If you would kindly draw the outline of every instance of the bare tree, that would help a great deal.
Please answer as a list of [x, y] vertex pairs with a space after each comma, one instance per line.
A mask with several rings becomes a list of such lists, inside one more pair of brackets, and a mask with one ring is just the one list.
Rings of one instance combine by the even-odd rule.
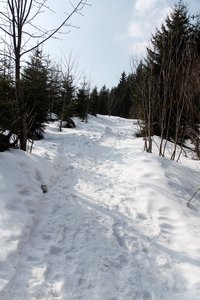
[[36, 24], [36, 19], [40, 14], [49, 9], [47, 5], [48, 0], [2, 0], [1, 4], [3, 8], [0, 13], [0, 29], [4, 34], [3, 43], [7, 46], [10, 51], [8, 57], [13, 59], [15, 66], [15, 72], [16, 102], [18, 107], [19, 117], [19, 132], [20, 148], [26, 152], [26, 147], [29, 127], [28, 120], [30, 116], [27, 111], [25, 102], [23, 96], [20, 81], [20, 77], [21, 61], [23, 56], [36, 48], [46, 42], [46, 41], [60, 33], [61, 28], [67, 26], [71, 26], [68, 22], [74, 14], [80, 14], [85, 5], [87, 5], [87, 0], [82, 0], [77, 2], [75, 6], [71, 4], [71, 13], [66, 13], [66, 17], [57, 28], [50, 30], [40, 29]]
[[[137, 70], [136, 74], [140, 76], [136, 86], [137, 97], [140, 97], [142, 105], [142, 118], [144, 126], [142, 130], [145, 142], [145, 150], [150, 153], [152, 149], [152, 135], [157, 134], [160, 136], [160, 142], [158, 146], [160, 156], [165, 156], [166, 147], [169, 140], [173, 141], [173, 146], [171, 156], [172, 160], [179, 159], [182, 151], [185, 138], [190, 137], [194, 143], [197, 156], [199, 153], [199, 132], [198, 125], [199, 113], [198, 102], [200, 90], [199, 80], [200, 60], [198, 56], [193, 49], [194, 42], [192, 38], [186, 42], [180, 56], [179, 51], [181, 47], [182, 40], [178, 37], [176, 32], [170, 33], [167, 46], [164, 43], [158, 62], [152, 64], [151, 60], [145, 65]], [[174, 46], [175, 42], [176, 48]]]
[[[141, 133], [144, 139], [144, 150], [150, 153], [152, 152], [152, 145], [153, 139], [152, 141], [153, 131], [153, 123], [155, 111], [154, 109], [157, 104], [156, 99], [158, 92], [158, 83], [155, 79], [154, 71], [152, 67], [148, 67], [141, 61], [136, 68], [136, 80], [133, 87], [133, 93], [139, 104], [140, 108], [137, 112], [141, 111], [138, 115], [139, 119], [141, 118], [143, 120], [137, 120], [140, 127]], [[131, 63], [135, 64], [134, 59]]]
[[198, 109], [195, 105], [195, 98], [197, 98], [200, 92], [197, 80], [199, 72], [199, 58], [193, 51], [191, 46], [192, 40], [187, 42], [181, 56], [177, 54], [177, 58], [171, 55], [173, 48], [171, 44], [168, 49], [168, 53], [163, 53], [160, 75], [161, 73], [162, 75], [163, 84], [162, 89], [163, 100], [161, 104], [161, 108], [160, 116], [161, 114], [160, 130], [161, 134], [160, 151], [159, 155], [165, 156], [166, 145], [169, 138], [170, 123], [173, 122], [174, 126], [173, 149], [171, 156], [171, 159], [179, 159], [181, 153], [184, 140], [187, 136], [192, 137], [192, 132], [195, 124], [193, 124], [195, 112]]

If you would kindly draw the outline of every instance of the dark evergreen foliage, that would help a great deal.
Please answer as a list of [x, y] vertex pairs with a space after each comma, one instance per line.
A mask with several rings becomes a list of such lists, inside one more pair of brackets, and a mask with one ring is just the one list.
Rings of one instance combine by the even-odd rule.
[[22, 76], [23, 96], [27, 111], [30, 124], [29, 128], [28, 137], [32, 139], [38, 139], [42, 132], [44, 128], [44, 124], [47, 120], [47, 114], [49, 105], [48, 90], [48, 70], [45, 64], [44, 58], [42, 52], [38, 48], [32, 54], [30, 62], [28, 62], [26, 67], [24, 68]]
[[99, 96], [98, 92], [97, 87], [95, 87], [90, 94], [89, 98], [88, 109], [88, 113], [93, 115], [96, 116], [99, 111]]
[[7, 150], [12, 147], [16, 147], [17, 141], [17, 133], [18, 135], [17, 126], [18, 119], [17, 116], [18, 116], [17, 111], [16, 104], [14, 100], [15, 98], [15, 94], [13, 84], [11, 78], [5, 75], [6, 74], [1, 74], [3, 75], [0, 75], [0, 151], [4, 151]]
[[50, 121], [52, 119], [52, 115], [53, 113], [59, 116], [62, 109], [61, 89], [62, 83], [62, 75], [59, 67], [52, 65], [54, 66], [50, 66], [49, 70], [48, 83], [48, 94], [49, 102], [48, 100], [49, 105], [48, 107], [49, 117]]
[[183, 142], [184, 138], [188, 136], [189, 131], [194, 132], [199, 120], [199, 85], [197, 79], [199, 72], [199, 26], [192, 24], [191, 19], [188, 13], [187, 6], [180, 0], [174, 7], [172, 13], [166, 19], [160, 30], [158, 28], [151, 40], [152, 47], [147, 49], [147, 57], [142, 67], [141, 64], [136, 72], [136, 78], [138, 86], [136, 89], [138, 91], [137, 96], [140, 94], [143, 100], [143, 117], [146, 121], [151, 123], [151, 130], [149, 127], [149, 134], [155, 134], [177, 142], [179, 144]]
[[130, 115], [130, 111], [132, 100], [131, 88], [130, 77], [125, 74], [127, 73], [123, 72], [121, 75], [119, 82], [114, 92], [114, 103], [115, 103], [113, 111], [113, 115], [119, 116], [121, 117], [128, 118]]
[[99, 104], [98, 113], [103, 115], [107, 115], [109, 114], [108, 112], [108, 108], [109, 94], [109, 90], [105, 85], [100, 89], [99, 94], [99, 101], [98, 99]]
[[89, 90], [88, 90], [86, 81], [84, 79], [84, 81], [78, 89], [76, 96], [75, 103], [75, 108], [74, 106], [75, 111], [75, 115], [81, 119], [83, 121], [87, 122], [88, 108], [89, 94]]
[[131, 74], [127, 76], [125, 72], [123, 72], [120, 77], [119, 82], [117, 86], [110, 89], [110, 90], [104, 85], [100, 90], [98, 95], [96, 89], [91, 93], [92, 97], [91, 99], [95, 98], [95, 111], [99, 113], [100, 114], [107, 115], [111, 115], [118, 116], [126, 118], [130, 117], [130, 114], [132, 106], [132, 99], [133, 101], [132, 92], [132, 87], [133, 89], [132, 80], [132, 76]]
[[6, 130], [10, 131], [14, 133], [16, 130], [15, 131], [16, 120], [15, 116], [17, 112], [16, 113], [16, 109], [14, 101], [14, 88], [12, 84], [12, 82], [10, 78], [4, 75], [0, 75], [0, 130], [2, 131], [6, 131]]

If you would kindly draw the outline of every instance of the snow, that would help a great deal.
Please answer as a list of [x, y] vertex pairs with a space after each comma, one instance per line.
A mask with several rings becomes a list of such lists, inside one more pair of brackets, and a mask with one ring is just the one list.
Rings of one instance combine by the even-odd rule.
[[[17, 150], [11, 150], [0, 154], [0, 297], [4, 300], [13, 298], [28, 299], [89, 300], [200, 300], [200, 201], [197, 196], [187, 208], [187, 202], [199, 186], [200, 178], [200, 162], [182, 156], [179, 163], [143, 151], [143, 138], [136, 138], [137, 126], [135, 122], [116, 117], [97, 116], [98, 118], [90, 116], [88, 123], [83, 123], [76, 119], [77, 129], [65, 129], [61, 132], [58, 131], [58, 123], [50, 123], [47, 127], [45, 139], [35, 143], [32, 154]], [[41, 189], [42, 184], [48, 185], [48, 192], [44, 194]]]

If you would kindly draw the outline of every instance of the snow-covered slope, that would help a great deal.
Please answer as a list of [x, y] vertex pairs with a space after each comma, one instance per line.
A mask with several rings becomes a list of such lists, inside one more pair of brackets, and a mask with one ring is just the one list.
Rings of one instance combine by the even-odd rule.
[[[200, 179], [200, 163], [183, 157], [179, 163], [143, 152], [143, 140], [135, 137], [137, 129], [132, 120], [111, 117], [99, 116], [90, 118], [87, 124], [77, 121], [77, 129], [65, 129], [60, 134], [56, 123], [48, 125], [45, 139], [36, 143], [32, 154], [14, 150], [0, 154], [0, 299], [4, 300], [13, 298], [30, 299], [89, 300], [200, 300], [200, 199], [193, 200], [191, 208], [187, 208], [187, 201], [199, 185]], [[48, 193], [43, 194], [40, 188], [41, 184], [48, 184]]]

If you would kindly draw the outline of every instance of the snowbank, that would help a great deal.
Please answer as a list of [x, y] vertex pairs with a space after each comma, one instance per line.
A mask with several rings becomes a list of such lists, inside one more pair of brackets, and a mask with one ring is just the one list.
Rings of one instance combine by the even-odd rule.
[[[32, 155], [21, 151], [10, 151], [0, 154], [0, 239], [1, 243], [0, 262], [0, 299], [5, 300], [20, 294], [27, 300], [32, 298], [66, 300], [169, 300], [200, 300], [200, 201], [198, 197], [192, 201], [190, 209], [186, 203], [200, 183], [199, 162], [183, 157], [179, 163], [143, 152], [143, 138], [136, 138], [137, 126], [134, 121], [115, 117], [98, 116], [97, 118], [91, 116], [88, 123], [83, 123], [76, 119], [76, 129], [64, 129], [60, 134], [56, 123], [49, 124], [44, 139], [35, 143]], [[41, 184], [48, 184], [48, 193], [43, 194], [40, 188]]]

